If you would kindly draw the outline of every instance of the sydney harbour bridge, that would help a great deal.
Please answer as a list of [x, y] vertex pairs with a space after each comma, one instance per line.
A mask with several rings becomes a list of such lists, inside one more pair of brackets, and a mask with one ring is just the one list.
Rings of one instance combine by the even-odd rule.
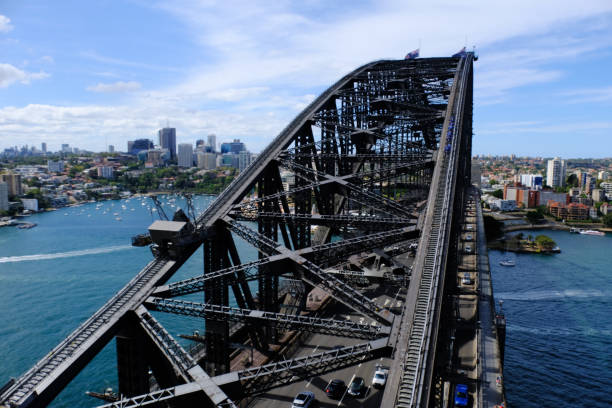
[[[177, 211], [172, 221], [156, 221], [149, 229], [155, 256], [126, 286], [29, 370], [0, 388], [0, 407], [39, 407], [48, 405], [111, 340], [116, 339], [119, 392], [105, 407], [167, 406], [245, 406], [257, 402], [258, 397], [298, 382], [310, 385], [313, 379], [344, 369], [384, 360], [390, 370], [378, 406], [415, 407], [439, 406], [440, 385], [447, 357], [445, 292], [456, 280], [460, 225], [471, 167], [473, 53], [459, 57], [374, 61], [356, 69], [321, 94], [284, 129], [202, 214], [190, 218]], [[201, 318], [201, 324], [189, 339], [199, 347], [186, 348], [155, 319], [156, 312]], [[203, 253], [203, 274], [168, 284], [173, 275], [192, 255]], [[244, 261], [235, 240], [245, 241], [257, 250], [257, 260]], [[323, 339], [314, 351], [298, 352], [306, 337], [316, 335]]]

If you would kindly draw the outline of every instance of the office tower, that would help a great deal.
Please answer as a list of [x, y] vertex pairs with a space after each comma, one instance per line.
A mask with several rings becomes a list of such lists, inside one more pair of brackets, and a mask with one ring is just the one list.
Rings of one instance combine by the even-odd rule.
[[197, 155], [197, 164], [198, 168], [209, 170], [217, 168], [216, 167], [216, 154], [212, 153], [204, 152], [198, 152]]
[[131, 153], [132, 149], [134, 145], [134, 141], [128, 141], [127, 144], [127, 153]]
[[193, 148], [192, 144], [188, 143], [182, 143], [178, 145], [178, 165], [181, 167], [193, 167]]
[[552, 160], [548, 160], [547, 167], [546, 184], [551, 187], [561, 187], [565, 186], [566, 170], [566, 165], [565, 161], [560, 159], [557, 157]]
[[214, 134], [210, 134], [207, 138], [207, 145], [211, 147], [211, 151], [213, 154], [216, 150], [216, 135]]
[[47, 144], [44, 142], [42, 142], [41, 145], [42, 152], [45, 153], [47, 152]]
[[108, 152], [110, 153], [114, 153], [114, 145], [109, 145], [108, 148]]
[[72, 150], [69, 145], [70, 144], [62, 144], [61, 147], [61, 152], [64, 153], [71, 153], [72, 151]]
[[246, 147], [244, 143], [240, 142], [240, 139], [234, 139], [233, 142], [229, 142], [223, 143], [221, 145], [221, 152], [222, 154], [229, 153], [234, 154], [238, 154], [242, 151], [246, 151]]
[[7, 211], [9, 207], [8, 200], [8, 184], [5, 182], [0, 182], [0, 210], [3, 211]]
[[247, 151], [241, 151], [238, 155], [239, 157], [239, 161], [238, 168], [240, 172], [244, 171], [250, 164], [251, 162], [251, 154]]
[[0, 180], [8, 184], [8, 194], [11, 196], [20, 196], [22, 193], [21, 179], [21, 175], [8, 173], [9, 174], [2, 174], [2, 179]]
[[534, 190], [541, 190], [542, 188], [542, 179], [543, 179], [541, 175], [525, 174], [521, 175], [520, 176], [520, 182], [523, 186], [528, 187]]
[[128, 152], [129, 154], [138, 155], [139, 152], [145, 150], [149, 150], [154, 148], [154, 145], [152, 141], [148, 139], [137, 139], [137, 140], [130, 142], [128, 142]]
[[167, 149], [170, 151], [171, 159], [176, 159], [176, 128], [163, 128], [158, 131], [159, 141], [159, 146], [163, 149]]

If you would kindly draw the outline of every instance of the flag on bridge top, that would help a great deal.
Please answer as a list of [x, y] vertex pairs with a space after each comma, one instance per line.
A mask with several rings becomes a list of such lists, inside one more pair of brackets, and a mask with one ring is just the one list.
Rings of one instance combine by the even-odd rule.
[[415, 50], [410, 52], [405, 56], [405, 60], [409, 60], [418, 58], [419, 56], [419, 49], [417, 49]]
[[465, 45], [459, 52], [452, 55], [452, 57], [465, 57], [467, 54]]

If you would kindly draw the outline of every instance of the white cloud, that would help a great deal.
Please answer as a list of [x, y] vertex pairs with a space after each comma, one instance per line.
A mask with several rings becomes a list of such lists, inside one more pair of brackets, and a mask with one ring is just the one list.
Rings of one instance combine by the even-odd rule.
[[99, 83], [95, 85], [86, 88], [88, 91], [102, 93], [117, 93], [130, 92], [135, 91], [141, 88], [141, 83], [134, 81], [128, 81], [126, 82], [122, 81], [118, 81], [113, 83]]
[[578, 89], [559, 93], [558, 96], [562, 97], [566, 102], [571, 103], [578, 103], [605, 102], [612, 101], [612, 86], [608, 86], [606, 87], [598, 88], [582, 89]]
[[33, 80], [43, 79], [49, 77], [49, 74], [42, 71], [37, 73], [27, 72], [21, 70], [12, 65], [4, 63], [0, 63], [0, 88], [5, 88], [16, 82], [19, 82], [23, 84], [29, 84]]
[[[113, 69], [138, 71], [147, 70], [148, 78], [163, 71], [173, 72], [174, 84], [144, 92], [134, 92], [118, 106], [90, 106], [83, 109], [59, 106], [33, 105], [1, 111], [1, 115], [10, 115], [11, 124], [0, 122], [0, 132], [40, 138], [41, 130], [49, 137], [75, 137], [74, 144], [88, 147], [77, 138], [102, 132], [119, 147], [129, 138], [151, 135], [167, 118], [177, 129], [179, 139], [215, 132], [222, 138], [242, 137], [253, 151], [260, 149], [322, 90], [361, 64], [380, 58], [401, 58], [421, 43], [421, 57], [449, 55], [461, 48], [467, 36], [468, 49], [475, 43], [481, 51], [475, 70], [475, 98], [479, 105], [505, 102], [513, 89], [560, 80], [566, 74], [552, 62], [591, 54], [612, 42], [612, 36], [606, 35], [609, 23], [600, 21], [597, 27], [584, 19], [606, 16], [612, 11], [610, 0], [593, 0], [576, 7], [575, 2], [563, 0], [520, 0], [502, 3], [480, 0], [460, 3], [438, 0], [408, 3], [404, 0], [373, 2], [369, 6], [340, 4], [313, 0], [306, 2], [244, 2], [238, 8], [233, 2], [185, 0], [153, 3], [168, 13], [168, 20], [186, 32], [185, 43], [196, 42], [194, 65], [175, 67], [172, 60], [164, 60], [166, 65], [152, 65], [147, 62], [105, 56], [90, 50], [80, 55], [97, 63], [98, 75], [119, 78]], [[93, 92], [122, 92], [139, 90], [139, 82], [98, 83], [86, 89]]]
[[54, 60], [52, 56], [46, 55], [40, 58], [41, 63], [42, 62], [49, 63], [49, 64], [53, 64], [54, 62]]
[[0, 32], [7, 32], [12, 30], [14, 28], [13, 27], [10, 23], [11, 20], [7, 17], [3, 15], [0, 15]]

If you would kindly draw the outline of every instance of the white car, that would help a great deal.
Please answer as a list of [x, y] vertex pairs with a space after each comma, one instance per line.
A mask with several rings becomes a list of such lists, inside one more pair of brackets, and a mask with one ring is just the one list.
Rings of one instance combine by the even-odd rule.
[[303, 391], [297, 395], [293, 401], [292, 406], [292, 408], [307, 408], [313, 405], [313, 401], [315, 400], [315, 396], [314, 393], [307, 391]]
[[470, 276], [467, 273], [463, 275], [461, 282], [464, 285], [471, 285], [473, 283]]
[[387, 367], [382, 367], [384, 366], [376, 365], [376, 370], [373, 376], [372, 381], [372, 386], [375, 388], [382, 388], [385, 386], [389, 370]]

